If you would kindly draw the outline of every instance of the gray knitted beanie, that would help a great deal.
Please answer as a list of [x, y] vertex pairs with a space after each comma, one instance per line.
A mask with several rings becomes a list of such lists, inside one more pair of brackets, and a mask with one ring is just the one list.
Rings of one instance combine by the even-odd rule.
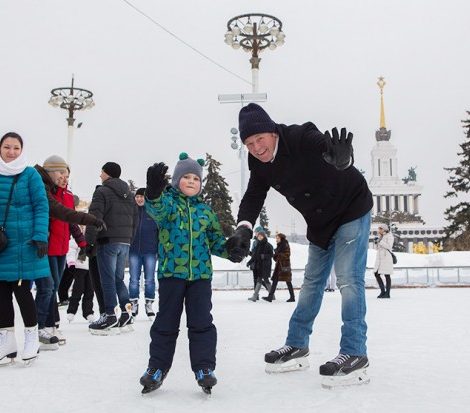
[[43, 164], [43, 168], [48, 172], [61, 171], [66, 171], [68, 167], [67, 163], [64, 159], [57, 155], [52, 155], [45, 160]]
[[201, 182], [201, 188], [198, 194], [199, 196], [202, 191], [202, 185], [203, 173], [204, 159], [199, 159], [195, 160], [189, 157], [187, 153], [184, 152], [179, 155], [179, 160], [176, 165], [173, 173], [172, 178], [171, 184], [174, 189], [179, 189], [179, 183], [181, 178], [186, 174], [190, 173], [194, 174], [198, 176]]

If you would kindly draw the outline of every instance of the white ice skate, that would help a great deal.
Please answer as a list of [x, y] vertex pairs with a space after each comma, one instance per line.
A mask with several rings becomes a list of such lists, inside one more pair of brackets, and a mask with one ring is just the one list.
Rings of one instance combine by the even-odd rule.
[[17, 347], [15, 333], [13, 327], [6, 328], [0, 329], [0, 367], [8, 366], [14, 364], [17, 353]]
[[150, 321], [154, 321], [155, 317], [155, 313], [153, 309], [153, 304], [154, 300], [150, 299], [146, 299], [145, 308], [146, 314], [148, 318]]
[[22, 354], [22, 358], [24, 365], [28, 367], [33, 364], [36, 360], [38, 356], [39, 352], [39, 343], [38, 330], [37, 325], [33, 327], [25, 328], [25, 334], [24, 349]]

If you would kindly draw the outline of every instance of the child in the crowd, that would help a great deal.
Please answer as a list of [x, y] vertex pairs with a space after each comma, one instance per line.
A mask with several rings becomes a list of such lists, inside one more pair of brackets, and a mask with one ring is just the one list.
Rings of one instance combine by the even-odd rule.
[[159, 291], [159, 309], [151, 330], [150, 357], [147, 370], [139, 381], [144, 387], [143, 394], [160, 387], [172, 364], [181, 317], [184, 303], [186, 312], [189, 342], [191, 366], [199, 385], [208, 392], [217, 382], [214, 372], [216, 364], [216, 348], [217, 334], [211, 313], [211, 283], [212, 273], [211, 254], [228, 257], [225, 246], [226, 241], [217, 217], [209, 205], [205, 204], [199, 196], [202, 190], [203, 160], [193, 160], [185, 153], [181, 153], [172, 177], [171, 186], [167, 186], [166, 172], [168, 168], [164, 163], [155, 164], [149, 168], [147, 173], [146, 206], [147, 213], [157, 222], [159, 228], [158, 269]]

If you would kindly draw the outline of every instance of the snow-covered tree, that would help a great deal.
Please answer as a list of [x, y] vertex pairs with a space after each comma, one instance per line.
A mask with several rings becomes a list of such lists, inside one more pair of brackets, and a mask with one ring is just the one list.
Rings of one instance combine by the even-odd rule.
[[[445, 228], [446, 236], [446, 249], [459, 250], [470, 250], [470, 202], [463, 200], [446, 209], [444, 213], [445, 218], [450, 224]], [[462, 121], [465, 135], [465, 141], [460, 145], [461, 151], [457, 154], [461, 157], [458, 167], [444, 168], [450, 175], [448, 183], [452, 189], [443, 196], [446, 198], [458, 197], [459, 195], [466, 194], [470, 191], [470, 118]], [[470, 117], [470, 111], [466, 112]]]
[[271, 235], [269, 228], [269, 219], [267, 215], [267, 211], [265, 206], [262, 207], [264, 208], [262, 208], [259, 216], [260, 226], [262, 226], [265, 230], [267, 236], [270, 237]]
[[202, 194], [204, 201], [211, 206], [211, 207], [217, 215], [219, 219], [224, 235], [228, 236], [232, 235], [234, 231], [235, 223], [231, 210], [231, 205], [233, 201], [229, 194], [228, 185], [225, 180], [225, 178], [220, 175], [220, 169], [221, 163], [214, 159], [210, 154], [206, 153], [206, 175], [203, 180], [203, 184], [204, 188]]

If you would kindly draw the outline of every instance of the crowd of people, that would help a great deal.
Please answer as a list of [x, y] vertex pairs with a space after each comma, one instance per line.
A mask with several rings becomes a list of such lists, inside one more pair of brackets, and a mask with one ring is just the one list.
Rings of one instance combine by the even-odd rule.
[[[253, 271], [254, 291], [249, 301], [258, 301], [263, 285], [269, 293], [262, 299], [272, 303], [279, 282], [286, 282], [290, 295], [288, 302], [295, 302], [289, 244], [284, 234], [276, 234], [276, 249], [269, 243], [264, 228], [256, 228], [252, 246], [253, 228], [272, 186], [306, 219], [309, 251], [303, 282], [295, 309], [290, 319], [285, 345], [265, 354], [266, 372], [283, 372], [308, 368], [309, 340], [333, 266], [342, 300], [341, 315], [343, 321], [339, 354], [319, 367], [319, 372], [327, 386], [363, 384], [369, 381], [366, 372], [369, 363], [366, 344], [365, 270], [371, 219], [372, 197], [364, 177], [353, 165], [352, 134], [344, 130], [321, 133], [312, 122], [289, 126], [275, 123], [260, 105], [251, 103], [241, 109], [239, 115], [240, 138], [247, 149], [250, 172], [248, 187], [240, 203], [235, 234], [225, 239], [217, 215], [202, 199], [203, 161], [181, 153], [170, 180], [167, 175], [168, 168], [162, 161], [148, 168], [146, 186], [133, 194], [126, 182], [121, 179], [121, 166], [114, 162], [106, 162], [101, 169], [101, 185], [96, 186], [88, 212], [75, 210], [74, 196], [68, 188], [69, 165], [60, 156], [52, 155], [40, 165], [28, 166], [24, 155], [22, 138], [14, 132], [6, 133], [0, 141], [0, 240], [0, 360], [17, 357], [13, 300], [15, 294], [24, 322], [25, 346], [21, 356], [27, 364], [35, 359], [40, 348], [56, 350], [66, 339], [60, 329], [57, 292], [62, 303], [68, 303], [67, 320], [73, 321], [82, 300], [82, 316], [90, 322], [88, 331], [98, 336], [130, 331], [139, 309], [140, 278], [143, 268], [145, 308], [148, 318], [155, 317], [150, 332], [149, 362], [140, 380], [144, 394], [161, 386], [172, 365], [183, 306], [186, 310], [191, 368], [199, 385], [208, 394], [215, 383], [217, 332], [211, 313], [212, 254], [239, 263], [251, 253], [248, 265]], [[390, 268], [386, 265], [394, 239], [382, 225], [378, 242], [379, 253], [376, 274], [381, 290], [380, 298], [390, 298]], [[155, 296], [155, 269], [158, 256], [158, 309], [156, 317], [152, 307]], [[130, 284], [126, 285], [124, 275], [127, 260], [130, 268]], [[98, 315], [93, 311], [93, 293], [98, 303]], [[71, 297], [67, 295], [72, 281], [74, 285]], [[35, 299], [31, 292], [33, 282], [36, 289]], [[64, 286], [60, 286], [66, 268]], [[270, 280], [273, 260], [275, 267]], [[386, 288], [380, 277], [385, 276]]]

